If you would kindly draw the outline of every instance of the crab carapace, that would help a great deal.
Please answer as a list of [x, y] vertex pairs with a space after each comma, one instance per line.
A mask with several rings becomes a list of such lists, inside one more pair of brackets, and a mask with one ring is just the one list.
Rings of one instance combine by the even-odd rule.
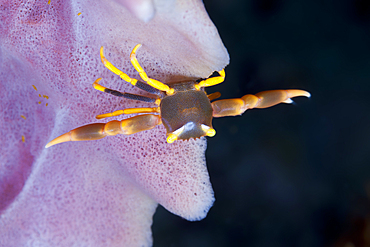
[[212, 121], [213, 117], [235, 116], [243, 114], [247, 109], [258, 108], [266, 108], [281, 103], [292, 103], [291, 98], [299, 96], [311, 97], [307, 91], [294, 89], [290, 90], [278, 90], [264, 91], [254, 95], [248, 94], [240, 98], [219, 100], [212, 101], [220, 97], [220, 93], [207, 94], [203, 88], [213, 86], [223, 82], [225, 77], [224, 70], [216, 72], [208, 78], [191, 81], [179, 82], [168, 85], [154, 79], [149, 78], [146, 73], [140, 65], [136, 57], [136, 53], [141, 44], [135, 46], [130, 55], [130, 59], [132, 64], [137, 71], [144, 82], [132, 78], [117, 68], [106, 59], [103, 53], [103, 46], [100, 50], [100, 54], [102, 62], [109, 70], [118, 75], [124, 80], [141, 89], [151, 94], [151, 97], [121, 92], [104, 87], [98, 83], [102, 78], [98, 78], [93, 84], [93, 87], [98, 90], [116, 96], [156, 104], [156, 107], [144, 108], [129, 108], [99, 115], [95, 118], [99, 119], [116, 116], [124, 114], [132, 114], [136, 113], [143, 114], [119, 121], [115, 120], [105, 123], [95, 123], [79, 127], [68, 132], [50, 141], [45, 147], [47, 148], [56, 144], [71, 141], [78, 141], [95, 140], [119, 134], [128, 135], [142, 131], [149, 130], [160, 124], [164, 125], [167, 131], [167, 142], [171, 143], [177, 140], [182, 139], [199, 138], [203, 136], [213, 137], [216, 133], [212, 126]]

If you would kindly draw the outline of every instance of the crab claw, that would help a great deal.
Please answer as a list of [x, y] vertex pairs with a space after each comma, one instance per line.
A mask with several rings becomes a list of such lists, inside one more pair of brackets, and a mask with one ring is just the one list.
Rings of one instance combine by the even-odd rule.
[[243, 114], [247, 109], [260, 108], [265, 108], [273, 106], [280, 103], [292, 103], [291, 98], [301, 96], [309, 97], [312, 95], [308, 92], [303, 90], [291, 89], [293, 90], [273, 90], [260, 92], [255, 95], [247, 94], [241, 98], [233, 99], [228, 99], [215, 101], [212, 103], [213, 111], [213, 117], [235, 116]]

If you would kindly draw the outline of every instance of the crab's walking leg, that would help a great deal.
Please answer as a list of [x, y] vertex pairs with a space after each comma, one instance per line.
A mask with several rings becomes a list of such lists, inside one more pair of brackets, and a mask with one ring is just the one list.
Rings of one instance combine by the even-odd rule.
[[277, 90], [265, 91], [258, 93], [254, 95], [249, 94], [242, 97], [243, 98], [232, 99], [218, 100], [211, 103], [213, 108], [213, 116], [216, 117], [233, 116], [240, 115], [248, 109], [257, 108], [265, 108], [273, 106], [280, 103], [292, 103], [291, 98], [295, 97], [302, 96], [310, 97], [310, 93], [306, 91], [293, 89], [294, 90]]
[[209, 78], [201, 81], [197, 84], [194, 85], [194, 87], [198, 90], [202, 87], [206, 87], [213, 86], [219, 84], [223, 82], [225, 78], [225, 73], [224, 68], [223, 70], [216, 72], [220, 75], [218, 76], [212, 76]]
[[130, 83], [135, 86], [137, 82], [137, 80], [128, 76], [128, 75], [123, 72], [117, 68], [105, 58], [104, 54], [104, 50], [103, 45], [100, 49], [100, 52], [101, 60], [104, 66], [117, 75], [118, 75], [124, 80]]
[[167, 85], [159, 81], [149, 78], [146, 73], [141, 66], [138, 61], [136, 57], [136, 53], [137, 51], [141, 46], [141, 44], [139, 44], [135, 46], [130, 55], [130, 59], [132, 64], [137, 71], [138, 71], [141, 78], [151, 86], [159, 90], [164, 91], [169, 95], [173, 94], [174, 93], [174, 89], [171, 88]]
[[107, 123], [98, 123], [86, 125], [72, 130], [56, 138], [48, 143], [45, 148], [61, 143], [71, 141], [80, 141], [95, 140], [103, 138], [107, 136], [113, 136], [119, 134], [128, 135], [136, 133], [142, 131], [149, 130], [153, 128], [161, 123], [161, 119], [159, 115], [149, 114], [137, 116], [120, 121], [114, 120]]
[[125, 93], [122, 93], [118, 91], [107, 88], [97, 83], [103, 78], [99, 78], [93, 83], [93, 87], [97, 90], [114, 95], [114, 96], [123, 97], [129, 99], [141, 101], [145, 102], [156, 103], [158, 106], [160, 102], [160, 98], [156, 98], [148, 97], [140, 95], [133, 94], [124, 92]]
[[150, 108], [127, 108], [122, 110], [118, 110], [113, 112], [102, 114], [96, 116], [97, 119], [101, 119], [109, 117], [118, 116], [123, 114], [127, 114], [144, 113], [151, 113], [155, 112], [158, 113], [160, 112], [160, 108], [158, 107], [154, 107]]
[[211, 101], [216, 99], [220, 97], [221, 97], [221, 93], [220, 92], [217, 92], [207, 95], [208, 99]]

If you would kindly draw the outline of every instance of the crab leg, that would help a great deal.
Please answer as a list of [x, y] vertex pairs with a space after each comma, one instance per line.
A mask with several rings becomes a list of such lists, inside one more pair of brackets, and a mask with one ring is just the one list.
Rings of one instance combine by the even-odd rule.
[[123, 110], [118, 110], [113, 112], [102, 114], [96, 116], [97, 119], [102, 119], [104, 118], [118, 116], [123, 114], [127, 114], [146, 113], [151, 113], [155, 112], [158, 113], [160, 112], [160, 108], [158, 107], [155, 107], [151, 108], [127, 108]]
[[[107, 88], [97, 83], [103, 78], [99, 78], [93, 83], [93, 87], [97, 90], [114, 95], [114, 96], [123, 97], [129, 99], [141, 101], [146, 102], [156, 103], [161, 101], [160, 100], [159, 98], [153, 98], [140, 95], [133, 94], [124, 92], [125, 93], [122, 93], [118, 91]], [[149, 85], [145, 84], [143, 85], [147, 85], [147, 86]], [[138, 85], [137, 83], [136, 86]]]
[[171, 88], [167, 85], [161, 82], [154, 79], [149, 78], [144, 70], [139, 63], [136, 57], [136, 53], [138, 49], [142, 46], [141, 44], [137, 44], [132, 51], [130, 55], [130, 59], [132, 64], [137, 71], [138, 71], [141, 78], [151, 86], [159, 90], [164, 91], [169, 95], [173, 94], [174, 93], [174, 89]]
[[224, 69], [216, 72], [220, 75], [218, 76], [213, 76], [201, 81], [197, 84], [194, 85], [194, 87], [198, 90], [202, 87], [208, 87], [213, 86], [219, 84], [223, 82], [225, 78], [225, 73]]
[[292, 103], [291, 98], [301, 96], [310, 97], [310, 93], [306, 91], [293, 89], [294, 90], [273, 90], [260, 92], [255, 95], [247, 94], [241, 98], [220, 100], [215, 101], [212, 103], [213, 112], [213, 116], [215, 117], [234, 116], [243, 114], [247, 109], [258, 108], [265, 108], [273, 106], [280, 103]]
[[207, 95], [208, 99], [211, 101], [216, 99], [220, 97], [221, 97], [221, 93], [220, 92], [217, 92]]
[[137, 80], [128, 76], [128, 75], [123, 72], [117, 68], [111, 63], [108, 61], [104, 55], [104, 50], [103, 45], [100, 49], [100, 54], [101, 60], [104, 66], [111, 71], [117, 75], [118, 75], [122, 78], [121, 79], [125, 80], [125, 81], [130, 83], [135, 86], [137, 82]]
[[159, 115], [150, 114], [146, 114], [133, 117], [119, 121], [115, 120], [105, 123], [96, 123], [83, 126], [72, 130], [56, 138], [48, 143], [45, 148], [61, 143], [71, 141], [78, 141], [97, 140], [103, 138], [107, 136], [113, 136], [119, 134], [128, 135], [143, 131], [152, 129], [157, 125], [161, 124], [161, 119]]

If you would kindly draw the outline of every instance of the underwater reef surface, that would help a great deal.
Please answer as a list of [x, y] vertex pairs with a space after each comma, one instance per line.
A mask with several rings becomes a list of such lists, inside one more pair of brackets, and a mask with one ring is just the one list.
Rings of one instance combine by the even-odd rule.
[[65, 143], [45, 149], [45, 144], [52, 139], [76, 127], [90, 123], [109, 121], [95, 119], [96, 115], [124, 108], [149, 106], [142, 103], [116, 97], [93, 90], [92, 83], [99, 77], [104, 78], [101, 82], [104, 86], [124, 92], [143, 94], [140, 90], [123, 81], [104, 67], [100, 61], [99, 50], [102, 45], [105, 49], [105, 55], [112, 63], [132, 77], [139, 78], [128, 57], [132, 49], [138, 43], [144, 44], [137, 53], [139, 61], [150, 77], [169, 83], [184, 78], [208, 77], [213, 71], [222, 69], [229, 63], [229, 57], [215, 27], [209, 18], [201, 1], [49, 1], [1, 1], [0, 6], [0, 134], [1, 138], [0, 155], [0, 228], [1, 246], [152, 246], [151, 223], [158, 202], [171, 212], [188, 220], [199, 220], [205, 217], [214, 200], [205, 160], [206, 138], [167, 144], [164, 126], [130, 136], [108, 137], [98, 141]]

